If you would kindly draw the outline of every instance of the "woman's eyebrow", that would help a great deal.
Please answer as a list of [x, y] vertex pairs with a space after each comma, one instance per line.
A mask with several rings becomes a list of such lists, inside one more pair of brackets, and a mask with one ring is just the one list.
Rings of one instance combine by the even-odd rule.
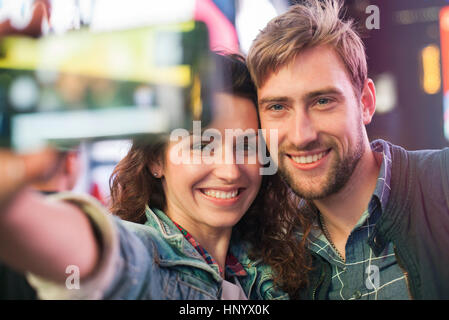
[[[232, 130], [233, 132], [238, 131], [242, 131], [242, 133], [240, 134], [234, 134], [232, 135], [238, 137], [241, 136], [248, 136], [248, 138], [253, 138], [258, 136], [258, 130], [250, 129], [243, 130], [245, 129], [228, 128], [230, 129], [225, 129], [228, 130]], [[201, 135], [203, 135], [206, 130], [210, 129], [214, 129], [218, 131], [219, 132], [219, 130], [214, 128], [207, 128], [207, 127], [201, 130]], [[192, 129], [190, 132], [189, 130], [189, 136], [194, 136], [194, 133]], [[220, 134], [224, 135], [222, 134], [220, 131]], [[225, 136], [226, 134], [226, 133], [224, 134]]]
[[247, 138], [248, 140], [252, 140], [256, 139], [258, 135], [256, 130], [256, 132], [254, 133], [249, 133], [251, 134], [245, 133], [243, 133], [239, 135], [235, 135], [235, 138], [238, 139]]
[[[201, 136], [202, 136], [206, 130], [210, 129], [212, 129], [207, 127], [203, 128], [202, 126], [201, 132], [200, 130]], [[194, 133], [197, 133], [196, 131], [194, 132], [193, 128], [192, 130], [190, 130], [188, 131], [189, 135], [190, 136], [194, 136]]]

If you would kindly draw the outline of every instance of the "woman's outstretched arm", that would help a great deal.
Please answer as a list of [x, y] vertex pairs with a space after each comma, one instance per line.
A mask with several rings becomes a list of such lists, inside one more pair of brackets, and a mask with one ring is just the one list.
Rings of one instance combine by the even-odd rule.
[[27, 271], [52, 281], [61, 282], [67, 278], [66, 269], [68, 265], [78, 266], [81, 279], [93, 271], [99, 258], [99, 248], [92, 225], [86, 215], [76, 206], [66, 202], [48, 200], [41, 195], [27, 188], [27, 184], [45, 177], [57, 163], [57, 155], [47, 151], [33, 155], [23, 156], [15, 155], [7, 151], [0, 151], [0, 174], [2, 182], [0, 188], [0, 260], [19, 271]]

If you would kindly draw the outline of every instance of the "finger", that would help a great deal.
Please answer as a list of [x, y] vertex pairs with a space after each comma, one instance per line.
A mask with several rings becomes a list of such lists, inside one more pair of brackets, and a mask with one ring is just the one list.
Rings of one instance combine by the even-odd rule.
[[28, 25], [21, 29], [14, 27], [9, 19], [4, 21], [0, 23], [0, 36], [10, 35], [15, 34], [21, 34], [36, 37], [40, 36], [42, 33], [42, 25], [45, 20], [49, 25], [49, 6], [48, 1], [41, 0], [36, 2], [33, 6], [32, 11], [32, 15]]
[[22, 158], [10, 152], [11, 151], [2, 150], [0, 153], [0, 177], [2, 181], [1, 186], [4, 188], [19, 184], [24, 178], [25, 174], [25, 164]]
[[15, 194], [28, 184], [47, 177], [52, 173], [60, 160], [59, 153], [51, 149], [47, 149], [36, 153], [24, 155], [19, 155], [7, 150], [0, 150], [0, 210], [11, 201]]
[[25, 164], [23, 160], [19, 157], [15, 155], [8, 151], [0, 151], [0, 209], [5, 205], [20, 188], [23, 183], [25, 175]]
[[48, 15], [48, 10], [46, 6], [43, 2], [39, 1], [33, 5], [32, 13], [32, 17], [29, 24], [27, 26], [23, 31], [25, 34], [36, 37], [41, 35], [43, 22], [45, 21], [49, 22]]
[[47, 149], [32, 154], [20, 155], [16, 154], [8, 150], [0, 150], [0, 171], [1, 187], [13, 189], [18, 186], [29, 183], [39, 179], [47, 177], [54, 169], [57, 165], [60, 157], [58, 152], [51, 149]]

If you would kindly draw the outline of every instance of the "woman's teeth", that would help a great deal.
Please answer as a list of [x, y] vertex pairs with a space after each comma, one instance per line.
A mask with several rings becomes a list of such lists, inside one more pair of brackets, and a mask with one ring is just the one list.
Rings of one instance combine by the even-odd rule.
[[291, 156], [294, 162], [301, 164], [307, 164], [315, 162], [319, 160], [328, 153], [325, 151], [318, 154], [311, 155], [305, 156], [301, 156], [297, 157], [295, 156]]
[[229, 192], [226, 192], [218, 190], [203, 190], [203, 193], [207, 195], [208, 196], [213, 197], [219, 199], [230, 199], [236, 197], [238, 194], [238, 190], [234, 190]]

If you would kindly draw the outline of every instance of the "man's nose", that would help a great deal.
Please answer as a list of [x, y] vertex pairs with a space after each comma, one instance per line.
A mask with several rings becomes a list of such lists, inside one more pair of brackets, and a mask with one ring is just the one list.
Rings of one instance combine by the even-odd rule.
[[299, 149], [300, 149], [306, 146], [310, 143], [316, 140], [318, 136], [315, 124], [312, 120], [307, 112], [303, 110], [298, 110], [295, 114], [295, 116], [291, 118], [288, 124], [288, 132], [289, 142], [294, 145]]

